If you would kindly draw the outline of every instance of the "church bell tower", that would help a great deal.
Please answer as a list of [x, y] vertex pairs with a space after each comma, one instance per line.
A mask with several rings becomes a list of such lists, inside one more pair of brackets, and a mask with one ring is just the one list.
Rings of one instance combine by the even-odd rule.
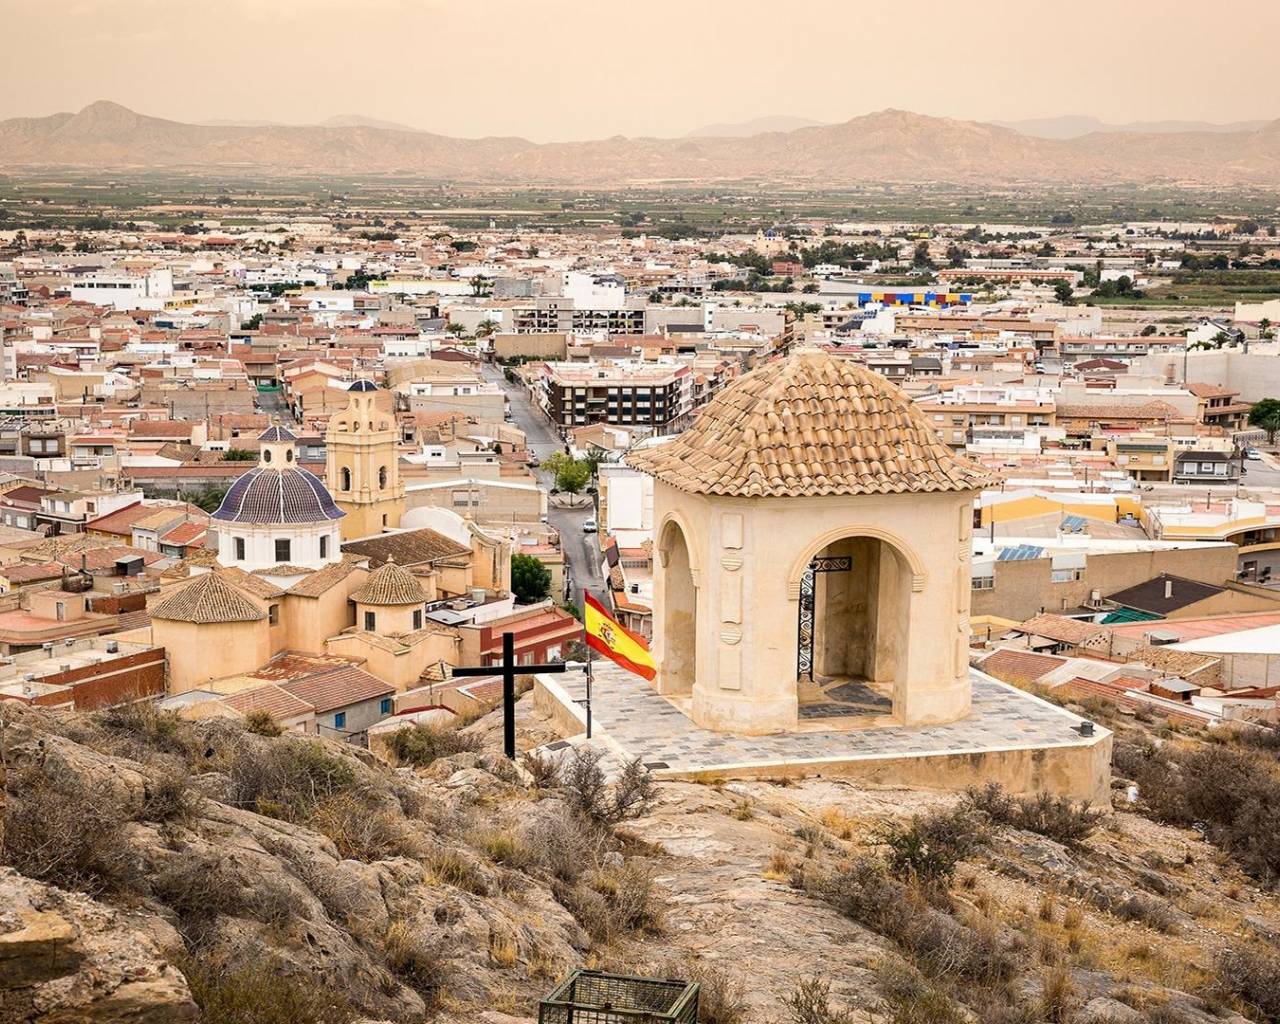
[[404, 507], [404, 486], [400, 479], [395, 447], [397, 438], [394, 414], [385, 407], [385, 395], [370, 380], [360, 379], [350, 386], [347, 408], [331, 416], [326, 433], [326, 478], [334, 500], [346, 515], [342, 522], [342, 539], [346, 540], [373, 535], [399, 526]]

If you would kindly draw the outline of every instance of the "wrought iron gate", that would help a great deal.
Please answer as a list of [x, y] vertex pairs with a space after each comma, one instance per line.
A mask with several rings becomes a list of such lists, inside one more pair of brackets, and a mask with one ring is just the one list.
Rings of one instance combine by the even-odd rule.
[[801, 577], [798, 616], [798, 656], [797, 677], [813, 680], [813, 664], [815, 629], [816, 587], [816, 574], [850, 570], [852, 566], [851, 556], [817, 556], [808, 564]]

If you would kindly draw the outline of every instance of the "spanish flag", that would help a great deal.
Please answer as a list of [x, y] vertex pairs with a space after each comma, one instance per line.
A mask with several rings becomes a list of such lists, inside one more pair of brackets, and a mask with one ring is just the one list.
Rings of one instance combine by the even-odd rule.
[[631, 632], [614, 620], [600, 603], [587, 592], [585, 596], [584, 622], [587, 644], [622, 667], [651, 681], [656, 676], [656, 665], [644, 639]]

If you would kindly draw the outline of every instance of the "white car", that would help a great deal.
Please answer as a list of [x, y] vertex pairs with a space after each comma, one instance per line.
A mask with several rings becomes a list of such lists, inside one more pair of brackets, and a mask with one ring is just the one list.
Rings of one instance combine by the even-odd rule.
[[582, 527], [584, 533], [596, 533], [598, 528], [597, 520], [593, 517], [585, 520]]

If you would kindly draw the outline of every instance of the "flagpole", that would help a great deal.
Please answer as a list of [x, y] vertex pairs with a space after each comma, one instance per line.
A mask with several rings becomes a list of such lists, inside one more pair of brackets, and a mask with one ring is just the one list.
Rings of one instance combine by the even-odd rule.
[[[586, 644], [587, 653], [586, 664], [586, 698], [585, 702], [586, 722], [586, 737], [589, 741], [592, 737], [592, 696], [594, 649], [590, 644]], [[585, 596], [587, 592], [584, 586], [584, 620], [585, 618]]]

